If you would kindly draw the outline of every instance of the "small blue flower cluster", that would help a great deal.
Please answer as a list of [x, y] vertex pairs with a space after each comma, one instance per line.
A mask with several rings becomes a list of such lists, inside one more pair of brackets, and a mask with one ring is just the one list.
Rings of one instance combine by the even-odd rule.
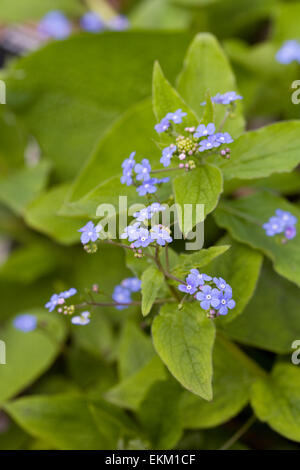
[[[212, 318], [221, 315], [225, 315], [228, 313], [228, 309], [233, 309], [236, 305], [234, 300], [232, 298], [232, 287], [222, 278], [212, 277], [198, 271], [197, 269], [191, 269], [189, 274], [186, 278], [186, 283], [178, 286], [179, 290], [187, 294], [194, 295], [195, 298], [200, 301], [200, 305], [202, 309], [209, 312], [208, 316]], [[209, 283], [213, 283], [216, 287], [212, 287]]]
[[[151, 177], [151, 167], [150, 163], [148, 159], [143, 159], [141, 163], [136, 164], [134, 158], [136, 153], [132, 152], [128, 158], [124, 160], [122, 164], [123, 172], [121, 179], [121, 183], [130, 186], [134, 184], [139, 195], [142, 196], [155, 193], [158, 189], [156, 185], [168, 182], [170, 178], [164, 178], [160, 179]], [[133, 171], [136, 173], [134, 178]]]
[[[212, 96], [211, 101], [217, 104], [228, 105], [238, 100], [242, 100], [244, 98], [240, 95], [239, 95], [234, 91], [230, 91], [223, 94], [219, 93], [217, 93], [213, 98]], [[203, 107], [206, 103], [207, 102], [202, 102], [201, 104]]]
[[165, 246], [167, 243], [171, 243], [173, 241], [170, 232], [169, 228], [165, 227], [161, 224], [154, 225], [152, 228], [148, 229], [145, 222], [152, 218], [158, 212], [165, 210], [165, 207], [158, 203], [154, 203], [149, 206], [135, 213], [134, 216], [136, 221], [132, 224], [125, 228], [124, 233], [119, 237], [122, 239], [128, 239], [128, 241], [132, 243], [132, 248], [144, 248], [148, 246], [152, 243], [156, 243], [161, 246]]
[[[140, 291], [141, 287], [141, 281], [135, 277], [127, 278], [122, 281], [121, 284], [116, 286], [113, 293], [112, 298], [116, 303], [121, 304], [130, 304], [132, 300], [131, 298], [131, 294]], [[128, 307], [125, 305], [117, 305], [116, 308], [120, 310]]]
[[18, 330], [25, 332], [25, 333], [33, 331], [37, 328], [37, 320], [36, 316], [29, 314], [20, 314], [14, 318], [13, 323], [14, 327]]
[[[41, 20], [38, 25], [38, 32], [42, 35], [56, 39], [65, 39], [72, 33], [73, 27], [72, 23], [61, 10], [55, 10], [47, 13]], [[107, 21], [105, 21], [98, 13], [91, 11], [87, 11], [80, 19], [80, 25], [82, 29], [89, 32], [96, 33], [104, 30], [121, 31], [128, 29], [129, 25], [129, 22], [127, 17], [123, 15], [116, 15]]]
[[287, 40], [281, 47], [276, 54], [276, 59], [279, 63], [284, 64], [289, 64], [294, 61], [296, 61], [300, 63], [300, 43], [296, 40]]
[[297, 218], [290, 213], [291, 212], [280, 210], [282, 209], [277, 209], [275, 213], [276, 215], [271, 217], [267, 223], [263, 224], [263, 228], [266, 232], [266, 235], [271, 237], [279, 234], [284, 233], [285, 239], [292, 239], [296, 237], [297, 231], [295, 226], [297, 223]]
[[[164, 167], [168, 167], [170, 165], [172, 157], [177, 156], [181, 162], [178, 168], [192, 169], [195, 167], [195, 163], [191, 160], [185, 163], [182, 162], [198, 153], [217, 148], [224, 144], [229, 144], [233, 142], [233, 140], [229, 133], [216, 132], [215, 125], [214, 123], [208, 123], [207, 125], [201, 124], [197, 128], [193, 127], [186, 127], [185, 130], [189, 136], [177, 135], [176, 142], [162, 150], [162, 156], [160, 160]], [[182, 122], [182, 118], [188, 114], [179, 109], [173, 113], [169, 113], [155, 126], [155, 130], [159, 133], [167, 132], [171, 127], [171, 123], [178, 124]], [[219, 103], [220, 102], [229, 103], [237, 99], [243, 99], [234, 92], [229, 92], [223, 95], [218, 94], [214, 99]], [[229, 159], [230, 149], [221, 150], [221, 155]]]
[[70, 288], [69, 290], [61, 292], [62, 293], [57, 294], [53, 294], [50, 299], [45, 305], [45, 309], [46, 308], [51, 312], [58, 306], [59, 306], [58, 311], [60, 313], [66, 313], [64, 314], [70, 313], [64, 307], [64, 310], [61, 306], [65, 304], [65, 300], [77, 294], [77, 290], [74, 288]]
[[102, 31], [106, 29], [114, 31], [122, 31], [128, 29], [129, 25], [129, 22], [127, 17], [123, 15], [116, 15], [106, 22], [101, 17], [97, 12], [89, 11], [82, 16], [80, 20], [80, 24], [82, 28], [86, 31], [90, 32], [95, 33]]

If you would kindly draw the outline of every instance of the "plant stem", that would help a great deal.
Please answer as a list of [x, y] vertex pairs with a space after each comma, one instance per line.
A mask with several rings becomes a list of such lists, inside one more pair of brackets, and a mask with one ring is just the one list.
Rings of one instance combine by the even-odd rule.
[[[95, 302], [87, 301], [80, 304], [75, 305], [75, 308], [82, 308], [87, 306], [106, 307], [128, 306], [132, 306], [135, 305], [140, 306], [142, 302], [140, 301], [133, 301], [125, 303], [117, 302]], [[153, 304], [162, 304], [168, 302], [175, 302], [175, 299], [171, 298], [166, 298], [162, 299], [156, 299]]]
[[180, 302], [180, 297], [178, 293], [175, 288], [168, 283], [167, 280], [170, 276], [169, 275], [164, 269], [160, 261], [159, 254], [159, 247], [156, 247], [155, 252], [155, 261], [159, 270], [163, 273], [166, 283], [171, 293], [176, 300]]
[[250, 417], [238, 431], [218, 450], [226, 450], [228, 449], [240, 439], [248, 430], [256, 420], [256, 419], [255, 415], [251, 415]]

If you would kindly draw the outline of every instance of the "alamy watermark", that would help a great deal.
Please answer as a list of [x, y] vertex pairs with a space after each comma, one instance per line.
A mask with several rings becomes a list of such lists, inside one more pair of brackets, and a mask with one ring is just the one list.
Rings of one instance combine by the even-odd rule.
[[6, 345], [4, 341], [0, 340], [0, 365], [5, 365], [6, 363]]
[[[175, 203], [171, 205], [165, 204], [161, 204], [165, 209], [154, 214], [151, 220], [147, 221], [148, 228], [150, 229], [159, 224], [165, 227], [172, 229], [172, 237], [176, 240], [185, 240], [185, 250], [198, 250], [202, 248], [204, 244], [204, 219], [205, 215], [204, 208], [204, 204], [185, 204], [182, 206]], [[128, 206], [128, 200], [127, 196], [119, 196], [117, 208], [114, 204], [109, 203], [98, 205], [96, 213], [96, 217], [101, 218], [99, 222], [103, 228], [103, 230], [100, 235], [100, 239], [109, 238], [113, 240], [118, 238], [130, 224], [128, 219], [133, 217], [137, 212], [141, 211], [148, 206], [138, 203]], [[131, 224], [135, 223], [137, 219], [134, 219]]]
[[291, 87], [292, 88], [296, 90], [292, 93], [291, 98], [292, 103], [296, 105], [300, 104], [300, 80], [296, 80], [292, 82]]
[[6, 85], [4, 81], [2, 80], [0, 80], [0, 104], [6, 104]]
[[300, 340], [296, 340], [291, 344], [291, 348], [295, 350], [294, 351], [292, 354], [291, 358], [291, 362], [295, 365], [299, 365], [300, 363]]

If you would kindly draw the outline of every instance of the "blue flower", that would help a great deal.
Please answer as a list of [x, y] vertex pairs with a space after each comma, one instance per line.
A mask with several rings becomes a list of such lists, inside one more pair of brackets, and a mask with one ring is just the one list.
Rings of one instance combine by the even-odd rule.
[[78, 230], [78, 231], [82, 233], [81, 237], [81, 241], [84, 245], [90, 242], [90, 241], [95, 242], [99, 237], [99, 233], [102, 229], [102, 227], [99, 223], [96, 227], [92, 221], [89, 221], [85, 226]]
[[59, 294], [59, 297], [62, 298], [66, 299], [69, 298], [77, 293], [77, 290], [74, 288], [70, 288], [70, 289]]
[[165, 116], [159, 123], [155, 125], [155, 129], [157, 133], [162, 133], [166, 131], [170, 126], [170, 121]]
[[83, 29], [87, 31], [95, 33], [101, 31], [105, 28], [105, 25], [100, 15], [95, 12], [91, 11], [89, 11], [82, 16], [80, 20], [80, 24]]
[[218, 147], [222, 144], [219, 142], [218, 142], [215, 135], [211, 135], [213, 136], [209, 136], [208, 139], [203, 140], [200, 142], [199, 151], [202, 152], [207, 150], [211, 150], [213, 148]]
[[186, 280], [186, 284], [180, 284], [178, 287], [178, 289], [182, 292], [186, 293], [191, 294], [191, 295], [195, 293], [197, 289], [197, 284], [194, 279], [187, 277]]
[[166, 116], [167, 119], [174, 122], [176, 124], [178, 124], [182, 122], [182, 118], [186, 116], [188, 114], [184, 112], [183, 113], [181, 109], [179, 109], [172, 113], [168, 113]]
[[227, 132], [223, 133], [218, 133], [215, 135], [217, 142], [221, 143], [219, 144], [224, 144], [224, 143], [228, 144], [233, 142], [233, 140], [229, 133]]
[[204, 124], [200, 124], [197, 128], [195, 134], [194, 132], [194, 137], [197, 138], [201, 138], [201, 137], [213, 135], [215, 132], [215, 126], [213, 123], [209, 123], [206, 127]]
[[138, 238], [138, 236], [140, 228], [140, 224], [139, 222], [135, 222], [134, 224], [127, 226], [124, 230], [123, 234], [121, 234], [120, 238], [123, 239], [129, 239], [127, 240], [131, 242], [134, 241]]
[[151, 166], [149, 160], [147, 159], [143, 159], [141, 163], [135, 165], [135, 168], [134, 168], [137, 175], [136, 179], [140, 181], [146, 181], [150, 179]]
[[55, 309], [57, 305], [64, 303], [64, 299], [60, 297], [56, 294], [53, 294], [50, 299], [45, 305], [45, 309], [46, 308], [51, 312]]
[[36, 329], [37, 325], [37, 319], [34, 315], [28, 314], [23, 314], [16, 316], [13, 321], [13, 324], [15, 328], [21, 331], [26, 332], [30, 332]]
[[151, 219], [155, 213], [166, 210], [164, 209], [166, 208], [159, 203], [158, 202], [154, 203], [153, 203], [149, 206], [140, 210], [140, 211], [134, 213], [133, 215], [136, 219], [137, 221], [142, 222]]
[[123, 170], [123, 174], [121, 178], [121, 182], [122, 184], [126, 184], [128, 186], [132, 185], [133, 181], [132, 176], [132, 172], [135, 165], [135, 161], [134, 159], [136, 152], [132, 152], [129, 157], [123, 161], [122, 166]]
[[212, 101], [218, 104], [228, 105], [229, 104], [235, 101], [243, 99], [244, 98], [240, 95], [239, 95], [234, 91], [230, 91], [223, 94], [217, 93], [213, 98], [212, 96]]
[[129, 28], [129, 22], [128, 18], [124, 15], [116, 15], [108, 21], [108, 28], [114, 31], [121, 31], [125, 30]]
[[121, 286], [125, 288], [130, 290], [132, 292], [136, 292], [140, 291], [141, 287], [141, 280], [135, 277], [130, 277], [132, 278], [128, 278], [124, 279], [121, 283]]
[[284, 211], [280, 209], [277, 209], [276, 211], [276, 215], [282, 222], [285, 226], [292, 226], [296, 224], [297, 222], [297, 218], [289, 212], [288, 211]]
[[273, 236], [275, 235], [283, 232], [285, 227], [284, 224], [284, 223], [281, 218], [279, 218], [274, 216], [272, 217], [271, 217], [267, 223], [263, 224], [263, 228], [265, 229], [267, 237], [268, 236]]
[[294, 237], [298, 234], [297, 233], [296, 229], [294, 225], [290, 226], [287, 226], [285, 229], [285, 236], [287, 239], [291, 239], [296, 238]]
[[170, 178], [169, 177], [165, 177], [160, 179], [156, 178], [153, 178], [153, 183], [156, 184], [161, 184], [166, 183], [170, 181]]
[[71, 24], [64, 14], [60, 11], [51, 11], [44, 16], [40, 22], [38, 26], [38, 31], [42, 34], [58, 39], [63, 39], [67, 37], [71, 34], [72, 28]]
[[164, 149], [163, 148], [162, 156], [160, 160], [164, 167], [168, 167], [170, 164], [171, 159], [174, 153], [177, 149], [177, 147], [173, 144], [172, 144]]
[[161, 246], [165, 246], [167, 242], [168, 243], [171, 243], [173, 240], [171, 236], [170, 237], [170, 232], [168, 228], [164, 227], [161, 225], [155, 225], [150, 231], [150, 233], [152, 240], [155, 240], [157, 244]]
[[145, 228], [141, 228], [138, 233], [138, 238], [134, 241], [133, 245], [137, 248], [142, 247], [146, 247], [153, 241], [150, 235], [150, 232]]
[[203, 273], [201, 275], [198, 270], [199, 269], [191, 269], [190, 272], [191, 273], [188, 277], [191, 279], [194, 279], [194, 281], [197, 285], [197, 287], [200, 286], [204, 285], [206, 281], [209, 281], [213, 278]]
[[[117, 286], [116, 286], [113, 293], [112, 298], [116, 303], [125, 304], [130, 304], [131, 300], [131, 292], [127, 289], [119, 285]], [[121, 310], [128, 307], [125, 305], [120, 305], [116, 306], [117, 309]]]
[[232, 292], [232, 289], [230, 285], [226, 283], [226, 282], [223, 278], [219, 277], [220, 278], [215, 277], [214, 276], [213, 281], [217, 287], [220, 291], [223, 291], [227, 290]]
[[72, 324], [77, 325], [86, 325], [90, 323], [90, 312], [86, 311], [80, 314], [80, 316], [76, 316], [71, 319]]
[[216, 308], [219, 306], [220, 302], [219, 295], [220, 297], [220, 291], [207, 285], [206, 285], [202, 287], [201, 291], [197, 292], [196, 297], [196, 299], [200, 301], [200, 305], [203, 310], [207, 310], [211, 307]]
[[236, 304], [234, 300], [232, 298], [232, 294], [231, 290], [226, 290], [223, 292], [219, 292], [219, 305], [214, 306], [218, 311], [220, 315], [225, 315], [228, 313], [228, 309], [232, 309], [234, 308]]
[[147, 194], [151, 194], [156, 192], [157, 191], [157, 187], [154, 185], [159, 181], [155, 178], [152, 178], [148, 180], [143, 182], [143, 184], [136, 188], [136, 189], [140, 196], [144, 196]]
[[289, 64], [294, 61], [296, 61], [300, 63], [300, 43], [296, 40], [287, 40], [282, 46], [276, 54], [276, 60], [280, 63], [285, 64]]

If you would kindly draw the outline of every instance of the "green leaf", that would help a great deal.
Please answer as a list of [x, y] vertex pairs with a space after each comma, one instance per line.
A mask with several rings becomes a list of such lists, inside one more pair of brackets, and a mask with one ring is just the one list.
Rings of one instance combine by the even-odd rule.
[[43, 3], [38, 0], [27, 0], [26, 5], [18, 0], [2, 0], [0, 7], [0, 15], [3, 23], [11, 23], [29, 21], [38, 20], [47, 13], [52, 10], [60, 10], [65, 12], [68, 14], [75, 14], [80, 15], [84, 10], [80, 3], [75, 2], [72, 0], [43, 0]]
[[265, 253], [272, 261], [274, 265], [274, 269], [281, 275], [300, 286], [300, 237], [299, 232], [293, 240], [289, 240], [286, 244], [282, 244], [276, 237], [271, 237], [267, 236], [262, 226], [266, 222], [275, 214], [276, 209], [282, 209], [291, 212], [300, 220], [300, 211], [296, 206], [283, 199], [268, 193], [258, 193], [251, 196], [232, 201], [224, 201], [214, 213], [218, 225], [228, 229], [233, 238]]
[[213, 277], [221, 277], [227, 281], [231, 286], [233, 290], [233, 297], [236, 301], [236, 305], [234, 309], [229, 311], [228, 315], [219, 318], [217, 321], [220, 325], [226, 323], [230, 322], [243, 312], [254, 293], [259, 276], [263, 257], [260, 252], [256, 251], [249, 247], [232, 240], [229, 236], [226, 236], [219, 241], [220, 246], [230, 243], [231, 247], [224, 255], [215, 259], [205, 268], [205, 272]]
[[177, 263], [172, 271], [173, 274], [179, 278], [184, 276], [190, 269], [197, 268], [201, 268], [209, 264], [210, 262], [224, 253], [230, 248], [230, 245], [225, 245], [223, 246], [213, 246], [207, 249], [202, 249], [198, 251], [194, 252], [190, 254], [180, 254]]
[[[200, 33], [195, 37], [188, 50], [184, 63], [183, 70], [178, 79], [178, 90], [187, 103], [196, 113], [201, 118], [203, 111], [201, 103], [205, 101], [208, 89], [212, 97], [215, 96], [218, 92], [223, 93], [229, 91], [237, 90], [234, 75], [231, 69], [229, 62], [215, 37], [207, 33]], [[239, 135], [244, 130], [244, 120], [242, 115], [241, 104], [238, 102], [234, 120], [227, 122], [225, 128], [235, 136]], [[216, 106], [216, 120], [217, 126], [221, 123], [225, 111], [223, 106]]]
[[143, 333], [141, 329], [136, 326], [132, 321], [127, 321], [122, 331], [118, 353], [118, 366], [120, 379], [124, 380], [137, 372], [141, 369], [152, 359], [155, 354], [150, 338]]
[[160, 381], [156, 382], [152, 385], [140, 406], [137, 414], [145, 432], [151, 443], [151, 449], [171, 449], [176, 445], [182, 434], [182, 423], [179, 411], [179, 401], [182, 394], [182, 390], [178, 383], [172, 380]]
[[48, 161], [42, 161], [42, 162], [33, 167], [24, 168], [1, 180], [0, 181], [0, 201], [6, 205], [18, 214], [22, 212], [29, 203], [32, 202], [46, 185], [51, 167]]
[[181, 415], [184, 427], [190, 429], [198, 429], [215, 427], [226, 422], [240, 412], [248, 402], [250, 397], [250, 387], [255, 377], [254, 372], [248, 366], [248, 358], [232, 343], [221, 336], [217, 336], [213, 354], [213, 368], [214, 372], [213, 381], [213, 389], [214, 397], [212, 401], [208, 402], [186, 391], [181, 402]]
[[188, 124], [195, 125], [198, 121], [196, 116], [186, 104], [177, 91], [176, 91], [165, 77], [161, 68], [157, 61], [154, 66], [153, 77], [153, 107], [154, 113], [158, 121], [165, 117], [169, 112], [173, 112], [180, 108], [182, 111], [187, 113], [187, 116], [183, 118], [183, 123], [176, 125], [176, 130], [183, 131]]
[[260, 276], [254, 296], [250, 301], [242, 315], [241, 315], [229, 324], [223, 325], [225, 333], [235, 340], [248, 345], [281, 354], [288, 354], [291, 350], [291, 345], [295, 338], [300, 337], [299, 313], [300, 292], [299, 288], [275, 273], [269, 263], [265, 263]]
[[169, 0], [143, 0], [143, 2], [138, 3], [129, 16], [131, 26], [134, 28], [143, 29], [151, 29], [176, 30], [187, 29], [192, 15], [187, 11], [180, 8], [176, 5], [172, 5]]
[[207, 400], [212, 400], [212, 352], [215, 335], [214, 323], [207, 319], [197, 303], [189, 305], [185, 304], [183, 310], [178, 310], [177, 305], [165, 305], [153, 322], [152, 331], [154, 346], [163, 361], [174, 376], [185, 388]]
[[[186, 33], [160, 33], [127, 31], [121, 35], [111, 31], [103, 34], [77, 34], [64, 41], [54, 41], [38, 51], [19, 60], [10, 68], [6, 79], [8, 104], [38, 141], [45, 156], [53, 161], [58, 177], [63, 181], [73, 178], [85, 162], [99, 139], [114, 121], [132, 105], [151, 95], [151, 76], [154, 60], [160, 60], [169, 78], [174, 78], [178, 72], [183, 56], [191, 35]], [[122, 70], [122, 80], [119, 79]], [[116, 82], [119, 86], [116, 92]], [[176, 54], [169, 53], [174, 50]], [[61, 133], [64, 129], [63, 138]]]
[[64, 244], [70, 244], [79, 241], [80, 237], [78, 230], [81, 227], [86, 224], [86, 219], [74, 219], [59, 215], [58, 212], [69, 190], [70, 186], [68, 185], [58, 185], [60, 186], [55, 186], [39, 197], [31, 204], [26, 209], [24, 215], [26, 221], [29, 226], [39, 231]]
[[289, 439], [300, 442], [300, 398], [299, 394], [300, 380], [300, 369], [294, 365], [282, 363], [275, 364], [275, 366], [270, 377], [260, 380], [253, 384], [252, 391], [251, 403], [257, 416], [260, 420], [268, 423], [272, 429]]
[[159, 271], [155, 266], [151, 266], [144, 272], [141, 279], [142, 283], [141, 287], [142, 297], [142, 313], [144, 317], [149, 314], [159, 292], [164, 282], [164, 277], [161, 271]]
[[28, 284], [47, 274], [55, 269], [59, 263], [59, 251], [47, 243], [34, 242], [26, 246], [17, 249], [12, 252], [5, 263], [0, 266], [0, 280], [25, 283]]
[[5, 409], [14, 420], [24, 429], [33, 436], [44, 440], [48, 442], [57, 449], [64, 450], [91, 450], [116, 449], [118, 438], [123, 434], [122, 429], [124, 426], [124, 417], [122, 411], [115, 408], [101, 400], [93, 402], [88, 400], [83, 396], [73, 393], [59, 395], [45, 396], [41, 395], [22, 398], [5, 405]]
[[26, 312], [34, 314], [38, 319], [38, 321], [45, 322], [48, 333], [39, 329], [26, 333], [15, 329], [11, 322], [6, 325], [0, 332], [0, 338], [6, 345], [7, 364], [0, 367], [0, 403], [16, 395], [30, 385], [42, 374], [50, 367], [56, 357], [61, 351], [61, 346], [64, 340], [66, 333], [63, 321], [57, 316], [38, 311]]
[[[173, 186], [176, 204], [180, 206], [182, 213], [182, 217], [178, 217], [178, 223], [183, 234], [186, 235], [191, 231], [194, 226], [203, 221], [207, 214], [214, 210], [218, 203], [220, 195], [223, 189], [223, 182], [222, 175], [219, 169], [215, 166], [206, 164], [192, 171], [175, 177], [173, 181]], [[203, 212], [200, 208], [197, 210], [197, 205], [204, 205]]]
[[117, 385], [106, 392], [105, 397], [108, 401], [121, 407], [128, 408], [128, 409], [137, 410], [152, 384], [158, 380], [162, 380], [166, 378], [166, 371], [158, 356], [154, 356], [150, 361], [135, 373], [131, 375]]
[[258, 130], [247, 132], [230, 145], [231, 153], [231, 158], [228, 160], [223, 160], [219, 165], [223, 173], [226, 180], [234, 178], [247, 179], [262, 178], [270, 175], [274, 173], [288, 172], [294, 169], [300, 162], [299, 146], [300, 142], [300, 121], [289, 121], [276, 123], [263, 127]]

